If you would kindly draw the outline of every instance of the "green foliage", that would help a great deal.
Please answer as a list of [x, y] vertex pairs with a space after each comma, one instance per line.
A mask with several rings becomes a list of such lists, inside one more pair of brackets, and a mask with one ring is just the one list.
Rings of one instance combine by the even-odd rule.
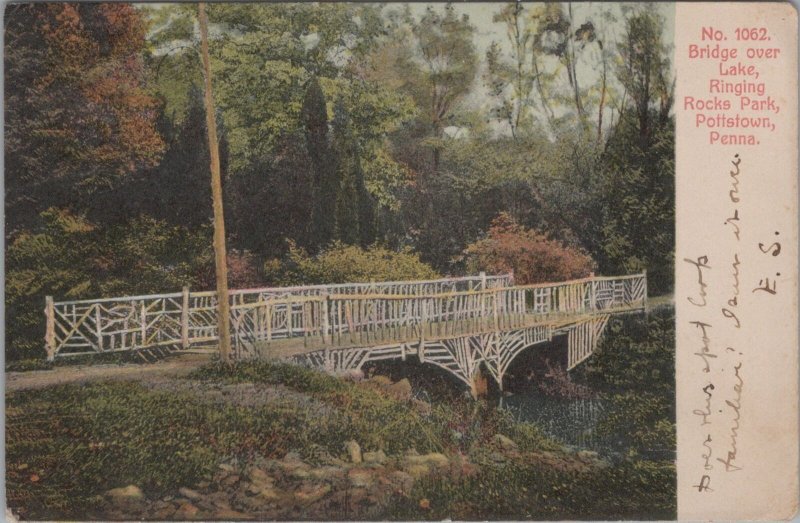
[[[215, 411], [199, 409], [189, 396], [147, 391], [141, 385], [130, 383], [78, 385], [61, 386], [7, 396], [7, 457], [9, 465], [7, 479], [10, 505], [24, 504], [27, 518], [71, 518], [88, 516], [96, 505], [96, 497], [112, 487], [136, 484], [152, 495], [162, 495], [180, 485], [193, 484], [214, 469], [217, 453], [208, 446], [209, 438], [222, 421]], [[229, 423], [237, 420], [229, 409]], [[34, 474], [40, 479], [35, 482], [29, 480]]]
[[650, 292], [655, 295], [671, 291], [674, 267], [674, 171], [674, 119], [670, 114], [674, 97], [674, 80], [670, 80], [669, 53], [662, 36], [663, 19], [649, 6], [633, 12], [626, 21], [626, 34], [620, 49], [622, 60], [617, 75], [634, 101], [634, 107], [622, 115], [618, 125], [609, 138], [604, 156], [604, 185], [601, 190], [602, 198], [607, 203], [602, 214], [603, 224], [599, 237], [602, 248], [601, 265], [615, 267], [622, 271], [633, 272], [648, 268]]
[[596, 389], [604, 391], [603, 395], [610, 401], [610, 406], [598, 425], [598, 434], [609, 439], [611, 444], [620, 449], [627, 449], [635, 454], [673, 451], [675, 447], [675, 342], [674, 309], [670, 307], [656, 309], [645, 317], [630, 316], [611, 320], [598, 350], [581, 370], [584, 379]]
[[51, 208], [40, 216], [40, 222], [35, 230], [21, 234], [8, 246], [6, 258], [6, 315], [14, 321], [7, 321], [6, 359], [28, 358], [43, 355], [44, 316], [43, 311], [45, 295], [52, 295], [57, 300], [83, 299], [106, 296], [163, 292], [167, 289], [179, 290], [183, 285], [192, 285], [204, 266], [210, 263], [210, 243], [206, 232], [191, 233], [182, 227], [171, 226], [148, 217], [141, 217], [106, 230], [100, 229], [83, 216]]
[[305, 129], [306, 147], [313, 166], [313, 185], [308, 189], [312, 192], [311, 225], [311, 247], [316, 248], [325, 244], [333, 238], [336, 220], [332, 219], [339, 207], [340, 191], [342, 176], [337, 167], [337, 162], [328, 133], [328, 123], [326, 99], [318, 79], [314, 77], [309, 82], [305, 93], [301, 114]]
[[331, 247], [312, 257], [302, 249], [292, 246], [285, 264], [269, 264], [265, 269], [268, 278], [277, 283], [284, 285], [333, 283], [383, 281], [417, 280], [438, 278], [438, 274], [429, 266], [420, 261], [419, 256], [407, 251], [395, 252], [379, 246], [373, 246], [367, 249], [335, 243]]
[[42, 370], [49, 370], [53, 368], [53, 363], [39, 358], [30, 358], [28, 359], [23, 359], [9, 362], [6, 366], [6, 372], [24, 372]]
[[594, 269], [594, 262], [588, 255], [577, 249], [567, 247], [559, 242], [551, 240], [541, 233], [520, 227], [508, 214], [502, 214], [493, 221], [487, 237], [467, 247], [467, 266], [472, 272], [483, 271], [493, 274], [513, 272], [516, 284], [525, 284], [560, 281], [585, 277]]
[[[389, 510], [392, 519], [405, 520], [495, 520], [571, 520], [591, 519], [614, 520], [626, 519], [641, 520], [669, 520], [675, 518], [676, 473], [674, 464], [669, 462], [654, 462], [626, 461], [602, 468], [594, 467], [582, 471], [568, 470], [566, 463], [552, 455], [548, 457], [522, 457], [501, 463], [483, 462], [476, 474], [462, 478], [427, 478], [416, 483], [411, 493], [397, 501]], [[429, 508], [421, 508], [419, 502], [422, 498], [429, 500]]]
[[634, 315], [618, 317], [610, 320], [603, 338], [596, 352], [583, 368], [588, 383], [595, 388], [617, 392], [651, 392], [664, 397], [669, 397], [674, 394], [675, 368], [675, 340], [674, 309], [670, 307], [660, 307], [644, 316]]

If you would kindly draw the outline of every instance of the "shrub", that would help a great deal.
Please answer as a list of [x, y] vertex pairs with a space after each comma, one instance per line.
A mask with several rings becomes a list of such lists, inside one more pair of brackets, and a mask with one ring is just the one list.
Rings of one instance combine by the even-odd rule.
[[209, 243], [205, 230], [195, 232], [146, 217], [135, 218], [126, 223], [104, 230], [81, 215], [58, 209], [51, 209], [41, 214], [36, 228], [17, 235], [7, 247], [6, 300], [6, 317], [7, 323], [6, 356], [8, 360], [44, 356], [43, 339], [45, 330], [44, 303], [46, 295], [52, 295], [57, 300], [84, 299], [107, 296], [175, 291], [188, 284], [195, 285], [197, 275], [211, 262]]
[[675, 448], [675, 367], [674, 308], [665, 306], [646, 315], [630, 315], [612, 319], [596, 353], [578, 372], [579, 377], [597, 389], [604, 391], [603, 396], [609, 400], [609, 407], [597, 427], [598, 433], [609, 441], [616, 448], [642, 454], [672, 452]]
[[[239, 289], [254, 288], [263, 286], [263, 278], [255, 257], [250, 251], [244, 250], [229, 249], [226, 255], [228, 276], [228, 283], [229, 289]], [[198, 275], [196, 283], [199, 290], [210, 290], [216, 288], [216, 282], [215, 267], [213, 263], [208, 263], [203, 269], [202, 273]]]
[[465, 252], [467, 259], [467, 267], [471, 272], [484, 271], [495, 274], [513, 272], [516, 284], [527, 284], [574, 279], [588, 276], [595, 268], [595, 263], [589, 255], [577, 248], [566, 246], [534, 230], [530, 230], [518, 225], [510, 215], [502, 212], [492, 223], [486, 238], [479, 240], [468, 246]]
[[418, 255], [407, 250], [396, 252], [376, 245], [366, 249], [357, 246], [345, 245], [337, 242], [316, 256], [309, 256], [306, 251], [291, 244], [287, 259], [283, 264], [277, 264], [273, 261], [268, 261], [264, 268], [268, 278], [278, 285], [286, 285], [409, 280], [432, 279], [439, 276], [434, 269], [420, 260]]

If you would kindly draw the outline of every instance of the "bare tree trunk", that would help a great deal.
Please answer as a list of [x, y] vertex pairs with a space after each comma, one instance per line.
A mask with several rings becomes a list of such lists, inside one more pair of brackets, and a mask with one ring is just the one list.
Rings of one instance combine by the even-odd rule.
[[602, 140], [602, 136], [603, 114], [606, 96], [607, 82], [607, 63], [604, 56], [603, 58], [603, 70], [601, 82], [601, 94], [599, 104], [598, 115], [597, 136], [597, 140], [599, 144]]
[[200, 2], [198, 6], [198, 16], [201, 39], [201, 51], [205, 85], [204, 97], [209, 145], [211, 180], [214, 222], [214, 233], [213, 238], [215, 257], [219, 345], [220, 357], [223, 362], [229, 362], [231, 354], [230, 325], [230, 311], [228, 290], [225, 235], [220, 162], [214, 103], [212, 88], [208, 40], [208, 23], [205, 8], [205, 3]]

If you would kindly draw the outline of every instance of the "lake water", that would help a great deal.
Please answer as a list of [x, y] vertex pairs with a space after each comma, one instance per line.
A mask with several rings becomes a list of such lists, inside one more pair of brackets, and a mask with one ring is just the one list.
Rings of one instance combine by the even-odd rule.
[[595, 428], [605, 411], [606, 403], [600, 399], [568, 399], [549, 397], [536, 390], [521, 392], [502, 399], [501, 407], [510, 411], [518, 421], [531, 422], [536, 424], [549, 436], [567, 445], [577, 448], [593, 450], [605, 454], [610, 452], [605, 443], [597, 436]]

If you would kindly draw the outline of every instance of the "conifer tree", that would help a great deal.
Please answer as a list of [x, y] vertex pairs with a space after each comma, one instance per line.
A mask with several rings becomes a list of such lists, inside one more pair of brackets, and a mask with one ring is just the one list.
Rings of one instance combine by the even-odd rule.
[[330, 146], [326, 101], [324, 93], [317, 78], [313, 77], [307, 86], [301, 113], [305, 131], [307, 150], [313, 165], [312, 209], [311, 222], [310, 246], [313, 251], [322, 247], [333, 239], [335, 230], [335, 213], [338, 189], [340, 182], [336, 167], [336, 162]]

